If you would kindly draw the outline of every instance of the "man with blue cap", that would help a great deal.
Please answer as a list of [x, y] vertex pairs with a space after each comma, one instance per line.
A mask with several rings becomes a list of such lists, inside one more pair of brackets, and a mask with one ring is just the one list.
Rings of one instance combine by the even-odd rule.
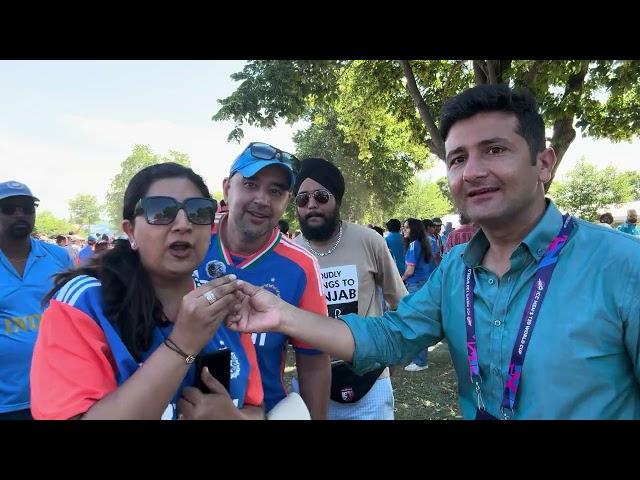
[[[226, 274], [235, 274], [238, 278], [267, 289], [289, 303], [307, 311], [327, 315], [326, 301], [321, 288], [318, 266], [313, 256], [287, 239], [276, 226], [287, 206], [299, 167], [298, 158], [265, 143], [251, 143], [233, 162], [228, 177], [223, 180], [224, 200], [228, 206], [228, 213], [223, 214], [213, 228], [209, 251], [196, 273], [202, 283]], [[296, 363], [301, 395], [314, 419], [326, 419], [330, 382], [330, 367], [328, 355], [281, 333], [253, 332], [248, 340], [255, 344], [264, 391], [265, 409], [267, 413], [279, 402], [287, 396], [283, 375], [288, 343], [292, 343], [296, 356]]]
[[80, 265], [84, 265], [94, 254], [94, 250], [97, 240], [96, 236], [90, 234], [87, 239], [87, 244], [78, 254]]
[[70, 256], [64, 249], [30, 237], [35, 225], [35, 211], [38, 200], [26, 185], [16, 181], [0, 182], [0, 419], [31, 419], [29, 377], [32, 353], [43, 308], [41, 302], [53, 285], [52, 275], [73, 266]]

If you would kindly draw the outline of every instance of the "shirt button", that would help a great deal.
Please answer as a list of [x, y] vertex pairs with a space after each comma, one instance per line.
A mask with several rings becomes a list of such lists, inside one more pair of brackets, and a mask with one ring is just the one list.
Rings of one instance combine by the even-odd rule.
[[537, 251], [538, 255], [542, 255], [545, 251], [545, 249], [541, 248], [540, 247]]
[[491, 277], [491, 279], [489, 279], [488, 283], [491, 285], [495, 284], [494, 283], [494, 281]]
[[501, 325], [501, 321], [499, 320], [495, 320], [494, 323], [495, 326], [498, 327]]

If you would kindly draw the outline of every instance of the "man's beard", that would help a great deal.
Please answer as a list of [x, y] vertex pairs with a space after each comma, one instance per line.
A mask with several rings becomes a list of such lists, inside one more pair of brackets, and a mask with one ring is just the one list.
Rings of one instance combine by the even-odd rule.
[[[340, 218], [339, 208], [337, 204], [333, 212], [325, 216], [316, 212], [308, 214], [306, 218], [302, 218], [298, 213], [298, 220], [299, 220], [302, 233], [307, 240], [320, 241], [326, 241], [333, 235], [339, 224]], [[317, 217], [324, 218], [325, 222], [318, 226], [310, 226], [308, 223], [308, 218]]]
[[18, 240], [23, 239], [29, 236], [33, 230], [33, 225], [27, 222], [16, 222], [8, 227], [7, 232], [9, 237], [13, 239]]

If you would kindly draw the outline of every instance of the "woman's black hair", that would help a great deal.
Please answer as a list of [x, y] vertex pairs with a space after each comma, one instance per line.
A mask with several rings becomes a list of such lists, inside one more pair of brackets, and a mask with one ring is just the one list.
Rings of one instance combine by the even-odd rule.
[[420, 243], [425, 260], [426, 263], [430, 262], [432, 255], [431, 244], [428, 238], [425, 227], [422, 221], [414, 218], [409, 218], [405, 220], [409, 227], [409, 236], [403, 239], [405, 247], [405, 250], [409, 248], [410, 243], [416, 240]]
[[[150, 349], [154, 329], [156, 325], [162, 325], [166, 320], [161, 302], [157, 298], [147, 271], [141, 263], [139, 253], [132, 249], [128, 240], [117, 240], [113, 249], [109, 250], [90, 258], [86, 265], [56, 275], [53, 288], [45, 298], [44, 303], [48, 302], [64, 284], [79, 275], [89, 275], [101, 281], [104, 310], [105, 314], [116, 330], [129, 351], [139, 363], [142, 359], [142, 354]], [[173, 178], [185, 178], [191, 181], [200, 191], [203, 197], [211, 198], [209, 191], [202, 178], [190, 169], [178, 164], [169, 162], [149, 166], [142, 169], [131, 178], [124, 195], [123, 212], [123, 219], [133, 222], [136, 214], [135, 207], [139, 200], [145, 197], [152, 184], [159, 180]]]

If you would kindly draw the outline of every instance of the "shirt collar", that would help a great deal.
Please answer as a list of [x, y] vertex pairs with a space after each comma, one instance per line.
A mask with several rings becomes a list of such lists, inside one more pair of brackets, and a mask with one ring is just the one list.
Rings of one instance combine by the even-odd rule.
[[256, 263], [273, 249], [279, 242], [282, 236], [278, 228], [274, 227], [270, 237], [265, 244], [252, 254], [244, 258], [241, 262], [236, 265], [233, 260], [231, 251], [226, 247], [222, 241], [222, 229], [227, 227], [228, 221], [228, 214], [224, 214], [220, 219], [216, 225], [215, 224], [216, 230], [212, 233], [216, 234], [217, 246], [220, 256], [227, 265], [242, 269], [249, 267]]
[[[544, 214], [533, 229], [526, 235], [521, 244], [525, 246], [538, 263], [542, 258], [548, 246], [557, 235], [562, 227], [562, 215], [553, 202], [547, 199], [547, 207]], [[464, 262], [468, 267], [472, 268], [480, 265], [489, 247], [489, 242], [481, 228], [468, 244], [464, 251], [461, 253]]]
[[42, 246], [42, 241], [34, 239], [35, 238], [30, 238], [31, 246], [31, 251], [29, 255], [33, 255], [37, 257], [42, 257], [46, 255], [46, 251], [45, 250]]

